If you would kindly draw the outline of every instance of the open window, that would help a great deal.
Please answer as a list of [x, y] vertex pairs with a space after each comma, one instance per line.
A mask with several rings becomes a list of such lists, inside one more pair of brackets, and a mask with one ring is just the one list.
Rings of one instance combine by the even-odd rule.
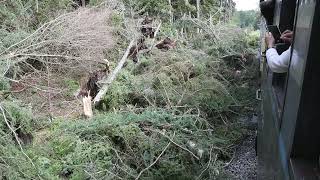
[[[296, 2], [291, 0], [276, 0], [275, 9], [274, 23], [278, 25], [281, 32], [283, 32], [286, 30], [293, 30], [296, 10]], [[281, 119], [284, 103], [286, 89], [287, 79], [287, 73], [276, 73], [270, 72], [268, 73], [272, 81], [272, 86], [274, 97], [276, 104], [277, 102], [276, 107], [278, 115], [278, 118]], [[281, 54], [288, 49], [289, 49], [290, 45], [291, 44], [286, 44], [282, 43], [280, 44], [276, 44], [276, 49], [279, 55], [280, 54]], [[278, 123], [281, 124], [281, 122]]]

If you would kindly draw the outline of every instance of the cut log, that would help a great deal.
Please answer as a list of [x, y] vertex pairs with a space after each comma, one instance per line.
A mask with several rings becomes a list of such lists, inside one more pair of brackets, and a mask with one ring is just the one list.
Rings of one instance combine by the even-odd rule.
[[104, 84], [96, 96], [93, 101], [94, 105], [96, 105], [100, 102], [102, 98], [107, 92], [112, 83], [116, 78], [118, 73], [119, 73], [126, 61], [129, 54], [131, 48], [134, 44], [135, 40], [132, 40], [129, 45], [125, 53], [122, 58], [119, 62], [117, 66], [107, 78], [106, 80], [101, 82], [103, 84]]
[[92, 118], [93, 117], [92, 104], [92, 97], [90, 96], [85, 96], [87, 97], [83, 97], [83, 104], [84, 116], [88, 118]]

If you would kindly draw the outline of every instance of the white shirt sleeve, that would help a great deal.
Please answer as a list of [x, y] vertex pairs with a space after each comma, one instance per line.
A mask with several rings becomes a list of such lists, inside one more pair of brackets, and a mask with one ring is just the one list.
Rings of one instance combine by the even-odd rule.
[[268, 65], [273, 72], [280, 73], [284, 73], [288, 71], [289, 64], [291, 51], [291, 46], [289, 49], [285, 51], [280, 55], [277, 53], [276, 49], [272, 48], [268, 49], [266, 53], [267, 61]]

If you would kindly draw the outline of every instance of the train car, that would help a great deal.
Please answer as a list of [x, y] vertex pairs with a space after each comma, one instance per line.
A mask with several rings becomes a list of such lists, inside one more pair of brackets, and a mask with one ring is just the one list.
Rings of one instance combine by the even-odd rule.
[[[320, 108], [317, 106], [320, 101], [320, 0], [265, 0], [272, 4], [272, 17], [266, 17], [267, 21], [263, 21], [261, 28], [262, 36], [260, 66], [262, 81], [261, 85], [262, 109], [262, 116], [259, 121], [258, 126], [257, 150], [258, 156], [258, 179], [265, 180], [287, 180], [291, 179], [306, 180], [320, 179], [319, 163], [320, 147]], [[263, 36], [266, 31], [266, 24], [270, 24], [277, 25], [282, 32], [288, 29], [294, 32], [293, 44], [276, 44], [276, 50], [280, 54], [291, 46], [290, 64], [286, 73], [274, 73], [268, 66], [268, 60], [265, 55], [266, 51], [266, 47]]]

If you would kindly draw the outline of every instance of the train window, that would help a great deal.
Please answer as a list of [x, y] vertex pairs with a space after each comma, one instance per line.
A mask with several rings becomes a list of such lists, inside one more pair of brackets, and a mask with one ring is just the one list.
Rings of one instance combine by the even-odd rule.
[[[284, 103], [285, 94], [287, 78], [287, 73], [274, 73], [273, 71], [272, 76], [272, 83], [273, 91], [275, 96], [276, 102], [278, 106], [278, 111], [280, 117], [282, 110]], [[280, 54], [289, 49], [289, 45], [283, 44], [281, 44], [276, 46], [277, 52]]]
[[[296, 2], [291, 0], [281, 0], [276, 3], [276, 10], [275, 8], [276, 14], [274, 22], [279, 23], [279, 28], [282, 33], [286, 30], [293, 30], [295, 16], [296, 8]], [[286, 87], [287, 77], [287, 73], [273, 73], [272, 76], [272, 85], [277, 105], [278, 115], [280, 119], [280, 115], [281, 116], [284, 103]], [[286, 44], [279, 44], [277, 45], [276, 46], [277, 52], [280, 54], [289, 49], [290, 45]], [[281, 122], [278, 123], [281, 124]]]

